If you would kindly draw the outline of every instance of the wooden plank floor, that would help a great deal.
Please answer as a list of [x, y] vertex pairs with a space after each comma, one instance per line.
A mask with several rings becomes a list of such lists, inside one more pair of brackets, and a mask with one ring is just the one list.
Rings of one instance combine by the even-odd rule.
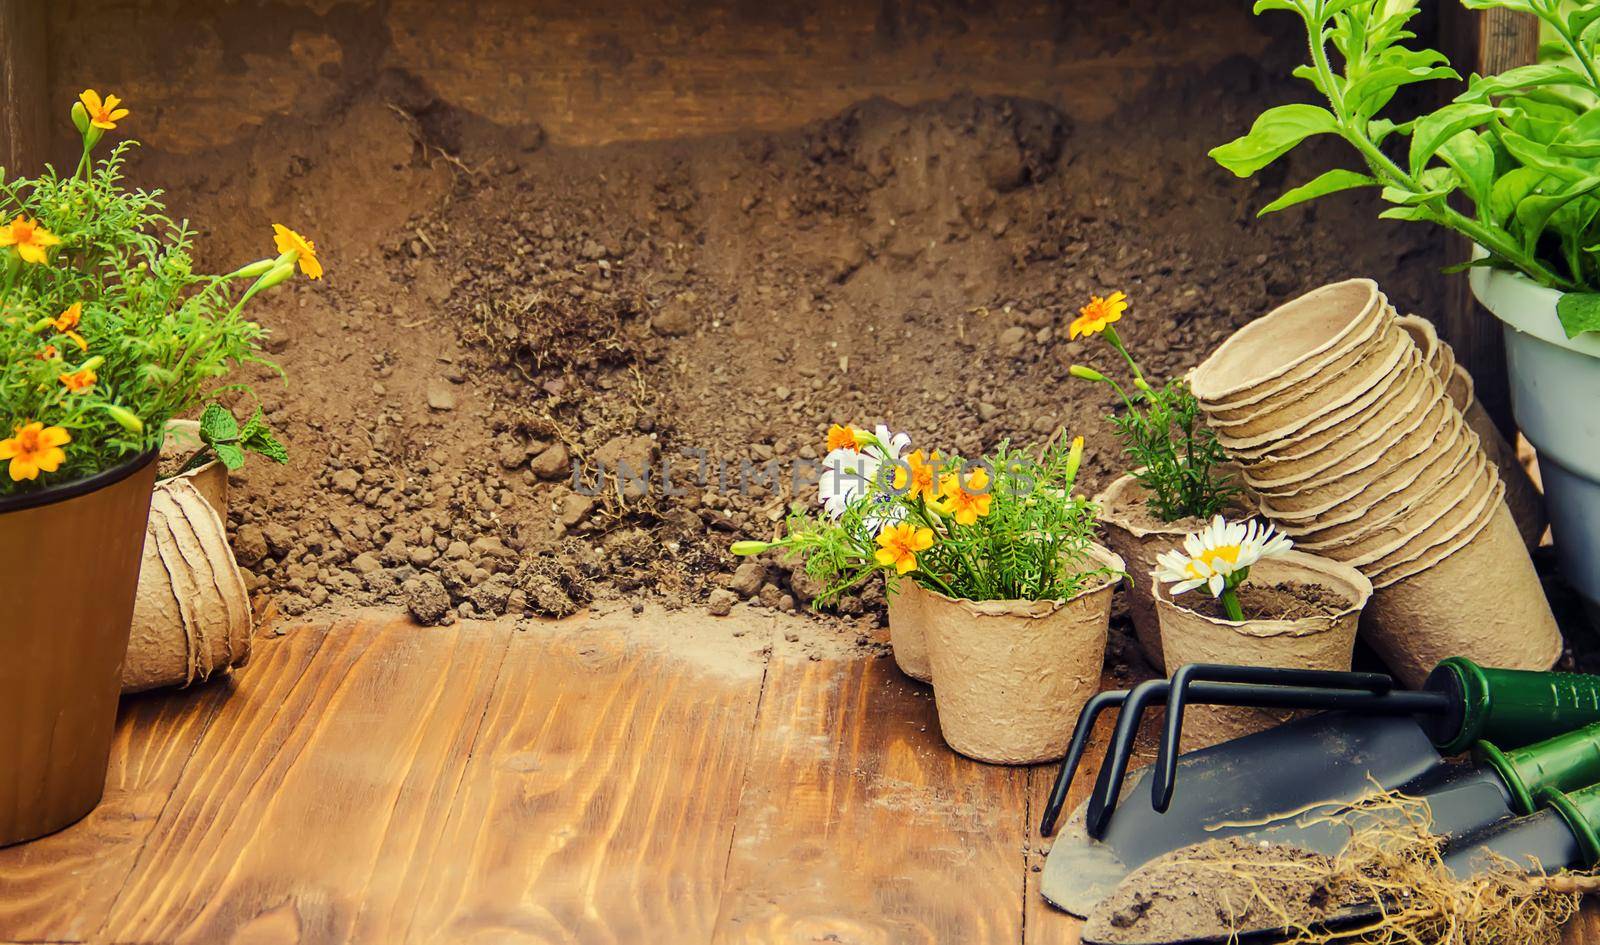
[[[1078, 923], [1042, 902], [1035, 884], [1047, 845], [1033, 830], [1054, 770], [995, 767], [965, 761], [942, 746], [928, 689], [901, 676], [888, 659], [819, 657], [788, 645], [775, 617], [749, 613], [720, 624], [698, 615], [624, 615], [526, 630], [488, 623], [424, 631], [399, 618], [374, 617], [265, 635], [251, 664], [230, 680], [191, 691], [134, 697], [124, 703], [105, 801], [88, 819], [54, 836], [0, 851], [0, 945], [4, 943], [815, 943], [1076, 943]], [[687, 659], [671, 643], [709, 633], [722, 637], [720, 657]], [[1600, 924], [1587, 914], [1566, 941], [1600, 941]]]

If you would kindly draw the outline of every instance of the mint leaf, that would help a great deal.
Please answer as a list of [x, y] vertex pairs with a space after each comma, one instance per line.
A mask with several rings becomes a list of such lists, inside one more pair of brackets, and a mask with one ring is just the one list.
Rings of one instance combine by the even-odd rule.
[[201, 439], [214, 447], [217, 442], [235, 439], [239, 432], [236, 419], [227, 409], [213, 402], [204, 409], [199, 421]]
[[1568, 338], [1573, 338], [1585, 332], [1600, 331], [1600, 294], [1592, 293], [1566, 293], [1561, 296], [1557, 304], [1557, 312], [1558, 318]]
[[229, 471], [238, 470], [245, 464], [245, 451], [234, 443], [219, 442], [213, 444], [212, 447], [218, 458]]

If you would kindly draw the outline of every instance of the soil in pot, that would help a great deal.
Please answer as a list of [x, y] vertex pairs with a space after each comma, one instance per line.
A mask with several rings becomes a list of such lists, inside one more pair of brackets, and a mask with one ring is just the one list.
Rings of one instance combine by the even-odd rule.
[[[1293, 620], [1324, 615], [1335, 612], [1347, 604], [1347, 597], [1334, 589], [1321, 584], [1292, 580], [1278, 582], [1270, 586], [1252, 583], [1238, 589], [1237, 596], [1246, 620]], [[1220, 600], [1205, 596], [1195, 601], [1186, 602], [1186, 606], [1195, 612], [1217, 620], [1228, 620]]]
[[960, 601], [925, 589], [928, 645], [941, 732], [950, 748], [975, 760], [1006, 764], [1032, 764], [1058, 759], [1065, 753], [1077, 717], [1085, 702], [1098, 690], [1103, 667], [1113, 590], [1125, 568], [1121, 558], [1103, 549], [1092, 548], [1092, 567], [1103, 567], [1114, 573], [1110, 577], [1092, 578], [1079, 594], [1064, 601]]
[[[1190, 663], [1225, 663], [1241, 665], [1336, 670], [1349, 670], [1359, 617], [1372, 592], [1371, 582], [1351, 566], [1294, 550], [1281, 556], [1262, 560], [1252, 567], [1249, 581], [1238, 590], [1247, 620], [1227, 621], [1217, 603], [1201, 588], [1172, 599], [1165, 584], [1154, 587], [1166, 666], [1175, 667]], [[1184, 714], [1182, 749], [1189, 751], [1274, 726], [1292, 718], [1293, 713], [1247, 708], [1195, 705]]]

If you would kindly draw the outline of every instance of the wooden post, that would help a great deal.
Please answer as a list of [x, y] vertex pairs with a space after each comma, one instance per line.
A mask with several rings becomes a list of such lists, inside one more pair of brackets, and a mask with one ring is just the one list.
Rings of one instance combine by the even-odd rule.
[[0, 0], [0, 166], [6, 169], [7, 177], [35, 175], [41, 168], [46, 152], [48, 123], [47, 50], [48, 17], [46, 0]]
[[[1501, 323], [1477, 304], [1471, 293], [1465, 273], [1448, 278], [1442, 306], [1434, 315], [1440, 335], [1453, 346], [1459, 362], [1473, 375], [1477, 397], [1498, 426], [1511, 437], [1516, 429], [1511, 414]], [[1538, 21], [1534, 16], [1497, 8], [1475, 13], [1451, 1], [1440, 6], [1439, 45], [1464, 78], [1471, 72], [1490, 74], [1537, 61], [1539, 41]], [[1450, 262], [1465, 260], [1470, 255], [1470, 244], [1464, 237], [1449, 236]]]

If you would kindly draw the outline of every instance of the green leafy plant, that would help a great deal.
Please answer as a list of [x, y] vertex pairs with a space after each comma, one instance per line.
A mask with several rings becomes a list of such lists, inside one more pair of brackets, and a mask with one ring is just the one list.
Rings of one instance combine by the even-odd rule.
[[[127, 113], [112, 96], [103, 101], [90, 90], [73, 106], [72, 117], [82, 136], [82, 155], [72, 176], [62, 176], [48, 165], [38, 177], [8, 179], [0, 168], [0, 222], [0, 257], [0, 460], [0, 496], [90, 476], [159, 446], [168, 419], [197, 408], [218, 382], [245, 363], [265, 363], [259, 352], [264, 330], [241, 313], [253, 296], [292, 277], [296, 265], [313, 278], [321, 274], [312, 244], [283, 227], [275, 226], [278, 254], [221, 276], [194, 272], [192, 235], [186, 224], [167, 217], [158, 192], [129, 188], [122, 176], [131, 141], [118, 143], [102, 161], [92, 158], [97, 143]], [[246, 424], [249, 444], [218, 439], [217, 455], [225, 461], [235, 448], [282, 453], [277, 441]]]
[[1151, 386], [1112, 324], [1120, 319], [1129, 305], [1123, 292], [1117, 291], [1104, 298], [1094, 296], [1070, 327], [1071, 338], [1100, 334], [1127, 364], [1132, 378], [1132, 393], [1096, 368], [1074, 364], [1068, 371], [1074, 377], [1110, 386], [1124, 403], [1124, 412], [1110, 418], [1132, 463], [1132, 474], [1148, 492], [1148, 509], [1164, 523], [1189, 517], [1208, 518], [1224, 510], [1240, 491], [1220, 469], [1227, 456], [1203, 418], [1197, 401], [1184, 379], [1174, 378], [1161, 387]]
[[785, 537], [775, 541], [740, 541], [732, 546], [735, 554], [750, 555], [776, 549], [804, 561], [807, 572], [826, 586], [814, 607], [830, 601], [883, 570], [954, 598], [974, 600], [1053, 600], [1071, 598], [1109, 570], [1095, 566], [1088, 554], [1095, 527], [1095, 505], [1072, 494], [1084, 450], [1081, 436], [1068, 444], [1056, 439], [1037, 451], [1016, 451], [1004, 442], [980, 461], [914, 451], [904, 458], [881, 437], [846, 427], [852, 435], [856, 446], [830, 452], [830, 458], [847, 452], [867, 461], [849, 468], [859, 485], [842, 506], [827, 504], [828, 489], [823, 490], [825, 507], [820, 515], [798, 511], [788, 519]]
[[1557, 309], [1569, 337], [1600, 326], [1600, 228], [1600, 76], [1595, 47], [1600, 38], [1600, 2], [1564, 3], [1559, 0], [1462, 0], [1470, 9], [1505, 9], [1535, 15], [1555, 41], [1545, 48], [1545, 61], [1489, 76], [1472, 75], [1454, 101], [1429, 113], [1399, 121], [1381, 114], [1401, 88], [1420, 82], [1461, 79], [1440, 52], [1406, 45], [1416, 37], [1406, 26], [1417, 13], [1415, 0], [1258, 0], [1254, 11], [1286, 11], [1299, 15], [1307, 30], [1310, 61], [1292, 72], [1315, 87], [1327, 106], [1301, 103], [1276, 106], [1259, 116], [1247, 134], [1210, 152], [1217, 162], [1240, 177], [1249, 177], [1311, 137], [1336, 134], [1355, 150], [1365, 168], [1332, 170], [1283, 194], [1261, 209], [1262, 215], [1339, 191], [1375, 187], [1391, 206], [1380, 214], [1382, 218], [1433, 223], [1463, 234], [1482, 248], [1487, 257], [1471, 263], [1515, 270], [1542, 285], [1568, 293]]
[[231, 411], [218, 403], [207, 404], [199, 420], [199, 436], [201, 444], [182, 465], [180, 473], [200, 467], [214, 458], [230, 471], [242, 468], [248, 453], [254, 453], [279, 464], [288, 462], [287, 450], [267, 424], [263, 411], [258, 406], [242, 427]]

